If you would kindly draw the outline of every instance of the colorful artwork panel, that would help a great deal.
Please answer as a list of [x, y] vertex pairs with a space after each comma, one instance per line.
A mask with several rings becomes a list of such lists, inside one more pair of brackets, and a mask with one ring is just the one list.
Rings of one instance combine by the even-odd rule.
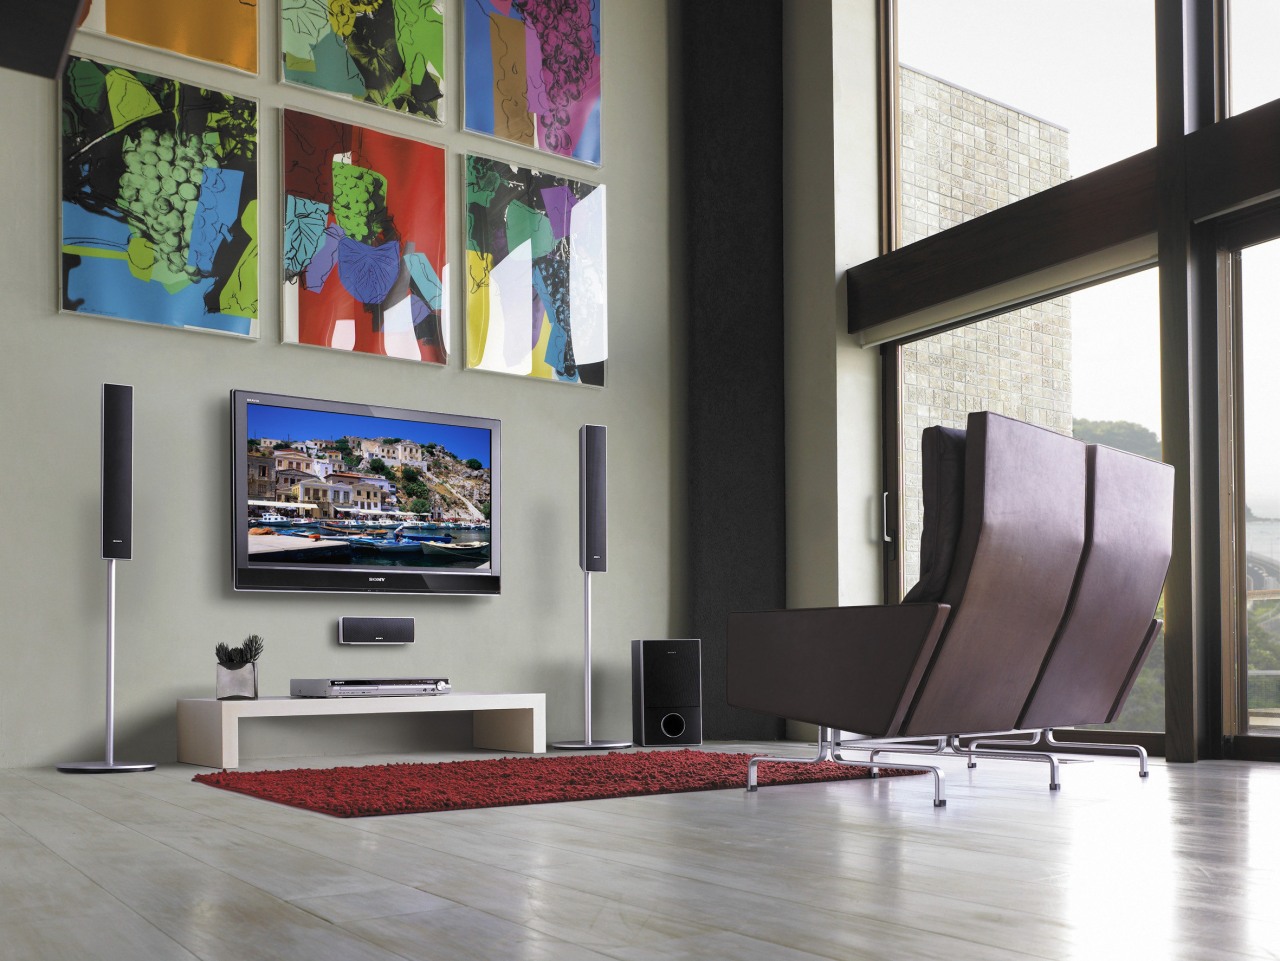
[[467, 229], [466, 367], [471, 368], [604, 387], [607, 346], [605, 188], [479, 156], [466, 157]]
[[62, 79], [62, 207], [61, 256], [63, 309], [169, 326], [257, 336], [258, 278], [257, 103], [151, 74], [72, 57]]
[[284, 273], [284, 331], [285, 341], [442, 364], [448, 357], [444, 150], [438, 147], [291, 110], [285, 110], [283, 137], [285, 205], [283, 237]]
[[440, 122], [443, 107], [445, 56], [443, 0], [282, 0], [280, 32], [284, 80], [352, 98], [359, 101]]
[[257, 0], [88, 0], [82, 15], [81, 28], [256, 74], [258, 69], [258, 17]]
[[599, 0], [465, 0], [465, 128], [599, 166], [601, 159], [600, 122], [600, 93], [601, 59]]

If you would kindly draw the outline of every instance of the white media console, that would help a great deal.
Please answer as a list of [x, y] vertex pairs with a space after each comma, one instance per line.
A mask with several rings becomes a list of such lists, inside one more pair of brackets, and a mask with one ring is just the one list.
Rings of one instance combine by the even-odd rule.
[[177, 703], [178, 741], [177, 761], [216, 768], [236, 768], [239, 764], [239, 723], [242, 718], [354, 715], [404, 713], [473, 712], [473, 744], [476, 748], [536, 754], [545, 753], [545, 693], [449, 693], [444, 695], [316, 698], [262, 697], [255, 700], [179, 699]]

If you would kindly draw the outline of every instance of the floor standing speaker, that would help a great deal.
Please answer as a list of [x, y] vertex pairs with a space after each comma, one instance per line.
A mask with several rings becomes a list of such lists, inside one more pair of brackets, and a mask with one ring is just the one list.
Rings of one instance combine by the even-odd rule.
[[553, 748], [571, 750], [600, 749], [612, 750], [630, 747], [630, 741], [597, 739], [592, 736], [591, 597], [591, 573], [607, 572], [606, 527], [606, 498], [605, 427], [597, 425], [582, 425], [579, 432], [579, 518], [580, 524], [579, 559], [584, 581], [584, 739], [550, 742]]
[[675, 639], [671, 640], [632, 640], [633, 718], [633, 741], [641, 746], [702, 744], [700, 639]]
[[105, 759], [101, 761], [65, 762], [57, 765], [57, 770], [67, 773], [105, 773], [151, 771], [156, 766], [149, 762], [117, 762], [114, 753], [115, 710], [114, 691], [116, 632], [116, 565], [118, 561], [132, 559], [133, 495], [133, 387], [127, 385], [103, 384], [101, 403], [101, 489], [100, 496], [102, 557], [107, 560], [105, 733]]

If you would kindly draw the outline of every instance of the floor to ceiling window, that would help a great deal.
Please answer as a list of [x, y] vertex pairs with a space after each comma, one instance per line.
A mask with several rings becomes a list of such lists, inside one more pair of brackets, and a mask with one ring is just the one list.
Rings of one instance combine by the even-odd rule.
[[1247, 734], [1280, 735], [1280, 418], [1280, 379], [1276, 375], [1274, 359], [1280, 355], [1280, 240], [1272, 240], [1231, 253], [1234, 264], [1233, 319], [1239, 351], [1236, 440], [1241, 471], [1236, 480], [1238, 504], [1235, 520], [1241, 551], [1237, 553], [1238, 647], [1235, 667], [1240, 731]]
[[[1091, 0], [1062, 5], [1005, 0], [898, 0], [896, 5], [898, 198], [896, 241], [907, 245], [1145, 150], [1155, 144], [1154, 16], [1150, 3]], [[932, 424], [962, 426], [969, 411], [992, 410], [1059, 431], [1160, 458], [1159, 308], [1154, 270], [1039, 302], [907, 343], [900, 354], [901, 591], [918, 580], [922, 508], [919, 471], [919, 431]], [[1118, 725], [1133, 730], [1164, 730], [1163, 641], [1154, 650]]]
[[[1234, 429], [1227, 442], [1235, 468], [1235, 501], [1223, 535], [1234, 545], [1227, 563], [1234, 592], [1232, 616], [1227, 618], [1228, 648], [1232, 653], [1225, 700], [1229, 726], [1239, 734], [1280, 736], [1280, 419], [1280, 381], [1274, 373], [1274, 358], [1280, 353], [1280, 238], [1223, 251], [1231, 268], [1224, 273], [1231, 288], [1227, 323], [1235, 353], [1228, 376], [1234, 379], [1233, 404], [1229, 412]], [[1228, 19], [1229, 102], [1231, 115], [1240, 114], [1280, 97], [1280, 59], [1275, 56], [1275, 37], [1280, 34], [1280, 4], [1270, 0], [1230, 0]]]
[[1280, 58], [1276, 54], [1276, 39], [1280, 34], [1280, 4], [1274, 0], [1230, 0], [1228, 24], [1228, 58], [1230, 85], [1230, 113], [1238, 114], [1280, 97]]
[[1076, 0], [1069, 4], [1029, 3], [1024, 0], [897, 0], [900, 244], [907, 244], [1155, 145], [1155, 92], [1153, 15], [1150, 3]]
[[[1104, 444], [1155, 459], [1161, 459], [1159, 309], [1155, 270], [1148, 270], [906, 343], [901, 350], [901, 437], [903, 593], [919, 578], [919, 547], [923, 515], [919, 432], [934, 424], [964, 428], [969, 412], [989, 410], [1093, 443]], [[1123, 730], [1160, 731], [1164, 729], [1164, 638], [1159, 639], [1115, 728]]]
[[[1250, 737], [1270, 728], [1271, 670], [1280, 671], [1280, 507], [1267, 506], [1280, 465], [1267, 466], [1280, 437], [1266, 433], [1280, 399], [1268, 338], [1280, 321], [1267, 315], [1280, 296], [1263, 288], [1280, 266], [1263, 266], [1264, 242], [1280, 235], [1280, 213], [1270, 234], [1255, 231], [1280, 189], [1280, 66], [1272, 41], [1280, 32], [1280, 4], [1271, 0], [1080, 0], [1058, 5], [1020, 0], [882, 0], [884, 65], [885, 254], [848, 270], [850, 331], [861, 345], [880, 347], [884, 379], [885, 581], [890, 600], [915, 579], [919, 522], [912, 478], [920, 428], [984, 406], [1116, 446], [1154, 448], [1176, 470], [1173, 553], [1165, 596], [1164, 717], [1155, 703], [1121, 717], [1119, 728], [1155, 730], [1171, 761], [1223, 756], [1275, 756], [1280, 738]], [[1117, 299], [1125, 283], [1148, 284], [1145, 307], [1100, 312], [1096, 328], [1088, 319], [1090, 298]], [[1247, 221], [1251, 239], [1229, 246], [1222, 237]], [[1094, 329], [1100, 350], [1087, 349]], [[1082, 113], [1069, 102], [1080, 92]]]

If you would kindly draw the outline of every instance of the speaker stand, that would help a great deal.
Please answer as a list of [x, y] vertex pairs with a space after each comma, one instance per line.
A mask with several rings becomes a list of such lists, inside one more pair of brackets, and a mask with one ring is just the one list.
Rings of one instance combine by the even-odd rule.
[[591, 657], [591, 571], [584, 571], [584, 702], [585, 706], [584, 740], [551, 742], [551, 747], [563, 750], [608, 750], [628, 748], [632, 746], [632, 741], [593, 740], [591, 727], [592, 705], [591, 686], [592, 680]]
[[115, 572], [116, 558], [108, 558], [107, 637], [106, 680], [106, 729], [104, 761], [68, 762], [57, 764], [56, 769], [64, 773], [123, 773], [155, 770], [155, 763], [122, 763], [114, 761], [114, 680], [115, 626]]

